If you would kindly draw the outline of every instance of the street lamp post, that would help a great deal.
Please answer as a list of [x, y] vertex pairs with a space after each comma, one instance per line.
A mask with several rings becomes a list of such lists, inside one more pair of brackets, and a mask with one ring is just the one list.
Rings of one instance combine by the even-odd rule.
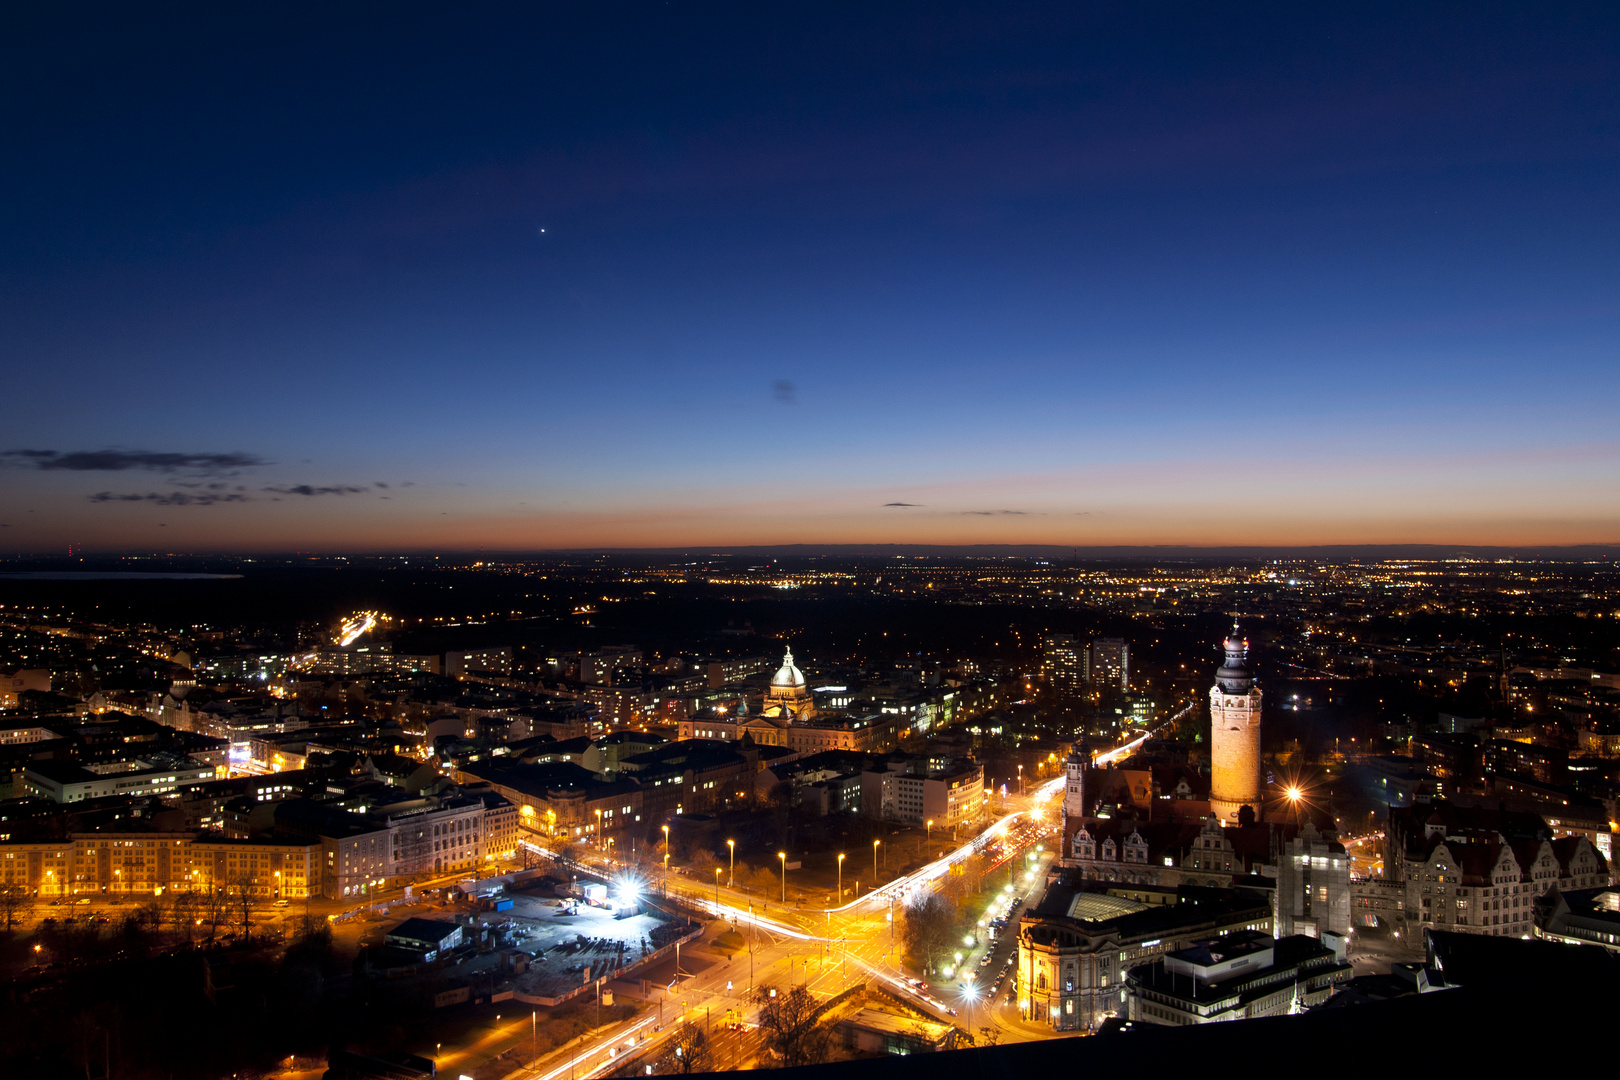
[[599, 850], [603, 848], [602, 839], [602, 809], [595, 809], [596, 819], [596, 831]]
[[661, 881], [661, 892], [667, 898], [667, 887], [668, 853], [666, 852], [662, 858], [663, 865]]
[[782, 879], [782, 902], [785, 906], [785, 876], [786, 872], [785, 861], [785, 852], [779, 852], [778, 855], [781, 865]]
[[842, 865], [846, 857], [845, 853], [839, 853], [837, 857], [838, 883], [838, 905], [842, 905], [842, 888], [841, 883]]
[[715, 888], [715, 903], [718, 910], [720, 899], [720, 878], [721, 870], [717, 867], [715, 870], [716, 883]]
[[734, 875], [735, 865], [735, 839], [727, 839], [727, 843], [729, 851], [730, 863], [728, 874], [728, 887], [735, 888], [735, 879]]
[[882, 840], [874, 840], [873, 845], [874, 886], [875, 889], [875, 883], [878, 879], [878, 850]]

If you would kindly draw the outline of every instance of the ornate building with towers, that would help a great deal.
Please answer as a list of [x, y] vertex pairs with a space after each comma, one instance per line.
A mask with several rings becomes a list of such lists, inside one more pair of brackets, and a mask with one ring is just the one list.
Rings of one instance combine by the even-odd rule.
[[772, 679], [763, 703], [761, 715], [778, 721], [803, 722], [815, 719], [816, 713], [812, 691], [808, 687], [803, 673], [795, 666], [792, 653], [790, 648], [786, 650], [782, 666]]
[[1261, 796], [1261, 712], [1262, 692], [1255, 684], [1248, 656], [1248, 641], [1240, 636], [1236, 623], [1224, 643], [1225, 661], [1216, 673], [1216, 683], [1210, 690], [1211, 732], [1211, 809], [1224, 825], [1238, 824], [1243, 808], [1250, 808], [1254, 821], [1260, 820], [1263, 807]]

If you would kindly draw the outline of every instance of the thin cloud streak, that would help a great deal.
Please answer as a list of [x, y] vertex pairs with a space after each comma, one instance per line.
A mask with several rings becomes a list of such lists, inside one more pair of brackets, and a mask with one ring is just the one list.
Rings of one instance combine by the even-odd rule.
[[17, 449], [0, 452], [0, 458], [10, 459], [17, 464], [45, 471], [65, 470], [78, 472], [101, 471], [110, 472], [140, 470], [170, 473], [177, 472], [213, 474], [270, 464], [256, 455], [239, 452], [219, 453], [191, 453], [109, 449], [97, 451], [58, 452], [54, 450]]

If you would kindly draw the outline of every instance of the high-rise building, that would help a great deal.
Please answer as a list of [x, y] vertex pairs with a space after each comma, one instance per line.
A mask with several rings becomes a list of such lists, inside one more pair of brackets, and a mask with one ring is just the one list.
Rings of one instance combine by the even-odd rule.
[[1044, 652], [1042, 670], [1043, 680], [1059, 699], [1076, 697], [1082, 690], [1085, 679], [1083, 650], [1072, 635], [1049, 635], [1044, 640]]
[[1238, 823], [1243, 806], [1251, 808], [1255, 820], [1259, 820], [1262, 809], [1260, 785], [1261, 691], [1255, 684], [1248, 660], [1248, 641], [1240, 637], [1236, 623], [1224, 643], [1225, 661], [1216, 673], [1216, 683], [1211, 689], [1211, 808], [1224, 825]]
[[1087, 684], [1099, 687], [1113, 686], [1123, 691], [1129, 691], [1129, 645], [1121, 638], [1102, 638], [1092, 642], [1086, 649], [1084, 677]]

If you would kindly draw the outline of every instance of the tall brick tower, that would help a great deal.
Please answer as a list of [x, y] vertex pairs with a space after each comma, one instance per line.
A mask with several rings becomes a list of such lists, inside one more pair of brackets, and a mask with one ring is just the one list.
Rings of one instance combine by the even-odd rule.
[[[1063, 804], [1063, 813], [1066, 826], [1086, 816], [1085, 772], [1092, 765], [1092, 756], [1087, 739], [1083, 735], [1074, 745], [1065, 762], [1066, 782]], [[1071, 826], [1066, 828], [1065, 835], [1074, 831]]]
[[1261, 690], [1255, 685], [1248, 661], [1248, 644], [1234, 623], [1232, 633], [1224, 642], [1225, 662], [1216, 673], [1216, 683], [1210, 691], [1212, 780], [1211, 789], [1211, 808], [1223, 824], [1237, 824], [1242, 806], [1251, 807], [1258, 821], [1262, 810], [1260, 787]]

